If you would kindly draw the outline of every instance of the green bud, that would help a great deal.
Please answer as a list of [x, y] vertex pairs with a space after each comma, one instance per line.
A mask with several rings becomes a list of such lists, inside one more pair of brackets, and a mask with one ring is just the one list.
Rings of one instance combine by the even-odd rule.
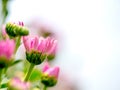
[[48, 87], [52, 87], [56, 85], [57, 81], [58, 80], [54, 77], [52, 77], [46, 74], [43, 74], [41, 78], [41, 82], [46, 86]]
[[50, 61], [54, 60], [55, 56], [56, 55], [48, 55], [47, 57], [48, 61]]
[[6, 31], [8, 35], [14, 37], [21, 36], [25, 36], [29, 34], [29, 33], [28, 29], [23, 26], [18, 25], [13, 23], [7, 23], [6, 26]]

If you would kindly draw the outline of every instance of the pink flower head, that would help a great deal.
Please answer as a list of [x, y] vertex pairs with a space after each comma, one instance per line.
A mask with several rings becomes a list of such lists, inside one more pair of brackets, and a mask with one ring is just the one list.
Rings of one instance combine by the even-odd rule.
[[46, 51], [48, 55], [55, 55], [57, 47], [57, 40], [54, 39], [50, 37], [47, 37], [46, 40], [47, 46], [46, 47]]
[[44, 38], [40, 37], [41, 38], [35, 37], [34, 37], [27, 36], [23, 37], [23, 42], [26, 49], [26, 58], [29, 62], [34, 64], [37, 65], [42, 63], [46, 58], [46, 52], [45, 54], [46, 46], [46, 40]]
[[26, 82], [22, 82], [19, 78], [14, 78], [10, 80], [8, 88], [11, 90], [30, 90], [30, 83]]
[[25, 36], [23, 37], [23, 41], [26, 51], [26, 59], [31, 63], [33, 63], [37, 65], [41, 63], [47, 58], [50, 59], [47, 57], [54, 57], [54, 55], [56, 51], [56, 41], [55, 40], [50, 38], [46, 38], [40, 37], [41, 38], [34, 36], [36, 37]]
[[15, 48], [15, 44], [14, 40], [8, 40], [10, 39], [6, 40], [1, 40], [0, 43], [0, 57], [2, 57], [2, 56], [8, 59], [10, 59], [12, 56], [14, 52]]
[[48, 63], [47, 62], [43, 68], [43, 70], [42, 70], [44, 75], [48, 75], [49, 77], [53, 77], [57, 79], [58, 77], [59, 71], [59, 67], [55, 67], [51, 68], [50, 67]]
[[59, 71], [59, 67], [53, 67], [51, 68], [48, 63], [45, 63], [45, 65], [42, 70], [41, 82], [48, 87], [50, 87], [55, 86], [58, 80]]
[[23, 38], [23, 42], [27, 52], [30, 52], [31, 50], [38, 51], [44, 53], [42, 52], [49, 54], [53, 54], [54, 55], [56, 51], [57, 41], [52, 38], [49, 37], [45, 39], [46, 38], [40, 37], [40, 38], [36, 36], [35, 37], [25, 36]]

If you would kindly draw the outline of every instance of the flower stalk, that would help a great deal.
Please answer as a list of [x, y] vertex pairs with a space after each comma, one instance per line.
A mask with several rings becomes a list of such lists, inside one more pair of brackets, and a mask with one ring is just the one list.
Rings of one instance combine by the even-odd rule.
[[0, 69], [0, 85], [1, 87], [2, 77], [2, 69]]
[[31, 63], [28, 71], [24, 81], [27, 82], [28, 81], [33, 69], [35, 65], [32, 63]]
[[47, 86], [45, 84], [43, 90], [47, 90]]
[[16, 45], [15, 52], [16, 53], [20, 45], [21, 41], [21, 36], [17, 37]]

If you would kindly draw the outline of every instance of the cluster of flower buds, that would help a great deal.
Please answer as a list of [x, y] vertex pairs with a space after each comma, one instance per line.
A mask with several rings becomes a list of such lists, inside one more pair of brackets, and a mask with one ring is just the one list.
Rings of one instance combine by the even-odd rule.
[[23, 22], [19, 22], [18, 24], [14, 23], [7, 23], [6, 26], [6, 31], [9, 36], [14, 37], [21, 36], [25, 36], [29, 34], [29, 32], [27, 28], [26, 27], [22, 27], [24, 26]]
[[[3, 40], [0, 40], [0, 75], [0, 83], [1, 85], [2, 77], [2, 71], [3, 69], [7, 70], [8, 67], [13, 65], [14, 64], [18, 63], [14, 56], [15, 56], [16, 52], [21, 44], [21, 38], [23, 39], [23, 43], [26, 50], [26, 59], [30, 62], [30, 66], [25, 78], [24, 81], [22, 81], [18, 78], [14, 78], [10, 79], [8, 83], [6, 84], [7, 86], [7, 90], [31, 90], [30, 88], [30, 84], [28, 82], [29, 79], [32, 71], [35, 65], [39, 65], [40, 64], [47, 59], [49, 62], [49, 60], [53, 60], [55, 57], [56, 52], [57, 48], [57, 40], [52, 37], [48, 37], [44, 38], [44, 37], [31, 36], [27, 36], [29, 33], [28, 29], [25, 27], [24, 26], [23, 22], [19, 22], [18, 24], [14, 23], [7, 23], [4, 27], [3, 25], [2, 32], [2, 36]], [[41, 79], [40, 79], [43, 84], [47, 87], [50, 87], [56, 85], [58, 77], [59, 71], [59, 67], [50, 68], [50, 67], [47, 62], [42, 71]]]

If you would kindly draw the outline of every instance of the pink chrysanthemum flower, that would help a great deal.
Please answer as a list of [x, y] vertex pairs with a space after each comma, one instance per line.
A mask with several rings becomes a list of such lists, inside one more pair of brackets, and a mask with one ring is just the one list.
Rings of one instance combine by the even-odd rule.
[[54, 39], [50, 37], [47, 37], [46, 40], [47, 46], [46, 51], [47, 55], [47, 59], [50, 60], [54, 59], [57, 49], [57, 40]]
[[26, 82], [23, 82], [18, 78], [17, 77], [12, 79], [9, 81], [8, 88], [8, 90], [30, 90], [30, 83]]
[[10, 62], [14, 53], [15, 48], [15, 44], [14, 40], [10, 40], [9, 39], [5, 40], [1, 40], [0, 43], [0, 67], [4, 67], [4, 65], [5, 65], [9, 62]]
[[45, 63], [45, 67], [44, 65], [42, 72], [43, 70], [43, 73], [50, 76], [51, 77], [55, 77], [57, 80], [59, 73], [59, 67], [55, 67], [51, 68], [48, 63]]
[[29, 62], [37, 65], [38, 64], [39, 64], [44, 61], [47, 56], [50, 55], [54, 54], [55, 53], [56, 45], [56, 44], [53, 39], [40, 37], [41, 38], [34, 36], [36, 37], [25, 36], [24, 38], [23, 36], [23, 41], [26, 51], [26, 57]]
[[51, 68], [47, 62], [43, 68], [42, 72], [43, 72], [42, 76], [41, 81], [44, 85], [49, 86], [47, 87], [54, 86], [57, 82], [57, 81], [59, 73], [59, 67], [55, 67]]

